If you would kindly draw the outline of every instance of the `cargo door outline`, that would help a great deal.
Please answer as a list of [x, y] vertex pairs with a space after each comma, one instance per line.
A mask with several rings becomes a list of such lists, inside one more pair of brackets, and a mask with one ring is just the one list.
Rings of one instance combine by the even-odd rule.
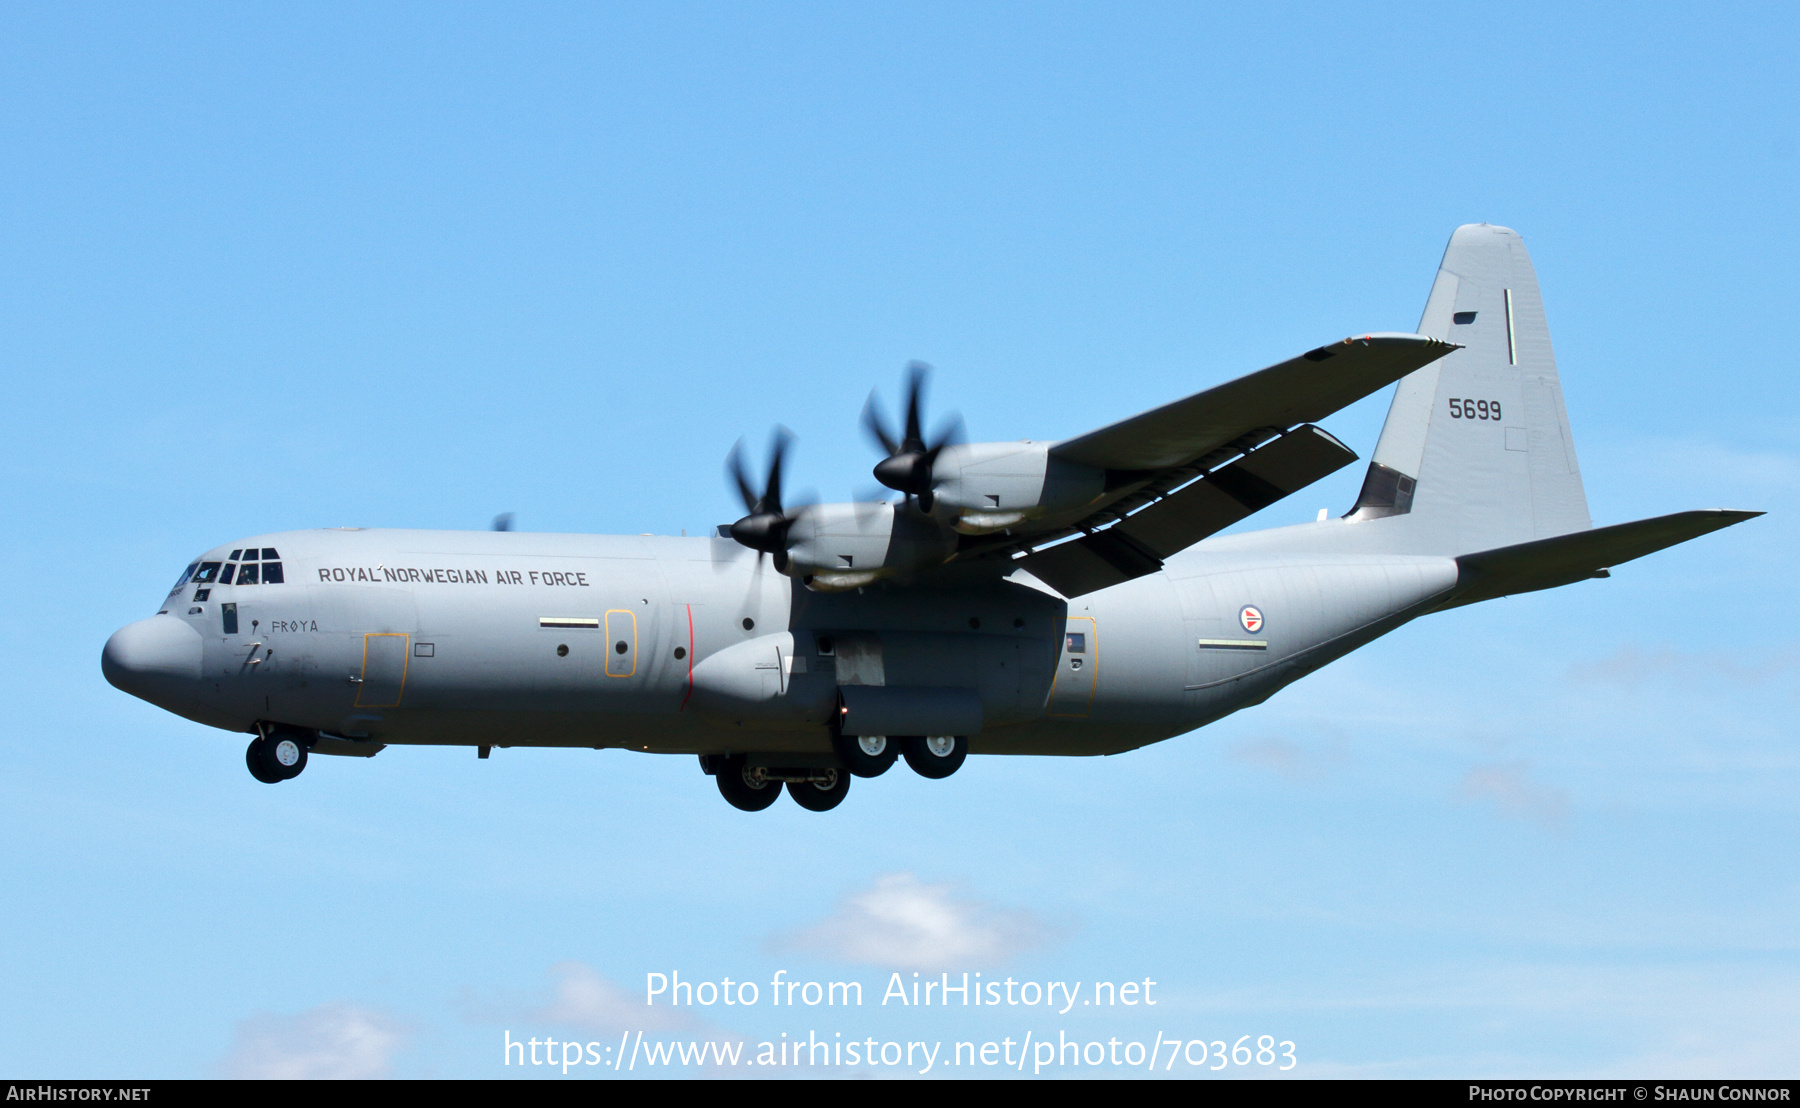
[[[614, 678], [629, 678], [635, 674], [637, 642], [637, 628], [636, 613], [628, 609], [616, 609], [605, 612], [606, 646], [606, 676]], [[625, 643], [628, 649], [622, 653], [617, 652], [618, 643]]]
[[359, 708], [396, 708], [401, 701], [410, 661], [410, 635], [406, 633], [365, 633], [364, 638], [363, 665], [355, 706]]
[[[1080, 718], [1089, 714], [1097, 685], [1097, 625], [1095, 617], [1067, 617], [1063, 639], [1064, 647], [1059, 656], [1050, 701], [1044, 713], [1047, 717]], [[1070, 651], [1073, 636], [1080, 636], [1081, 650]]]

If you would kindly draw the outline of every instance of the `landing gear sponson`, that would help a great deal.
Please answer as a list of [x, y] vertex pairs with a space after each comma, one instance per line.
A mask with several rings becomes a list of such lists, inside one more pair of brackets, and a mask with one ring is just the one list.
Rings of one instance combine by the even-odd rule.
[[[954, 774], [968, 756], [967, 736], [901, 737], [865, 736], [833, 736], [837, 764], [827, 764], [824, 756], [735, 754], [698, 756], [703, 772], [714, 776], [721, 794], [728, 803], [744, 811], [760, 811], [774, 804], [784, 785], [794, 801], [807, 810], [822, 812], [835, 808], [849, 792], [851, 776], [871, 778], [886, 772], [902, 755], [913, 770], [925, 778], [942, 779]], [[775, 764], [805, 762], [818, 764]]]

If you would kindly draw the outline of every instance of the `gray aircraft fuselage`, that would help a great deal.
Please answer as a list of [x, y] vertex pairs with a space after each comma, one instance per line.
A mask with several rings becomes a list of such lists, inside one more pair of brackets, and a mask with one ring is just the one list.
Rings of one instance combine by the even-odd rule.
[[1252, 703], [1420, 612], [1458, 581], [1454, 558], [1384, 555], [1268, 551], [1269, 537], [1347, 526], [1336, 520], [1256, 535], [1218, 538], [1175, 557], [1164, 571], [1068, 602], [1025, 579], [935, 592], [874, 586], [859, 592], [813, 593], [727, 539], [383, 530], [319, 530], [254, 536], [195, 560], [222, 563], [235, 548], [275, 550], [284, 569], [281, 584], [184, 584], [170, 594], [162, 614], [139, 625], [159, 632], [160, 665], [131, 680], [131, 691], [189, 719], [241, 733], [266, 719], [373, 743], [593, 747], [698, 754], [749, 750], [830, 753], [826, 719], [852, 644], [874, 640], [880, 684], [975, 688], [986, 722], [970, 746], [978, 753], [1087, 755], [1119, 752], [1185, 732]]

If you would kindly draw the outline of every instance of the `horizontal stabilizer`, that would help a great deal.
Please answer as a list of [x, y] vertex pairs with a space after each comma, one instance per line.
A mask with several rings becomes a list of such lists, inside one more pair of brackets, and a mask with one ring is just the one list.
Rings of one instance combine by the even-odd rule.
[[1459, 575], [1456, 593], [1444, 607], [1453, 607], [1509, 595], [1547, 589], [1606, 574], [1609, 568], [1763, 514], [1759, 512], [1715, 509], [1690, 511], [1588, 530], [1457, 557]]
[[1160, 570], [1164, 559], [1356, 460], [1357, 455], [1325, 431], [1307, 424], [1264, 445], [1132, 515], [1114, 527], [1040, 551], [1020, 560], [1019, 565], [1067, 597], [1082, 595]]
[[1255, 431], [1267, 428], [1285, 430], [1298, 424], [1316, 422], [1458, 348], [1456, 344], [1416, 334], [1381, 333], [1348, 338], [1051, 447], [1051, 456], [1070, 462], [1109, 470], [1151, 471], [1189, 464]]

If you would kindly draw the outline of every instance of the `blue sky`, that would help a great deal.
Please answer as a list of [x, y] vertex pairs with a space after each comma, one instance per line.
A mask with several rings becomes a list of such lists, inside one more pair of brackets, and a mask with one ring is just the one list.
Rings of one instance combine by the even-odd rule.
[[[18, 588], [0, 645], [0, 1072], [66, 1078], [298, 1072], [501, 1077], [502, 1033], [613, 1042], [621, 1032], [984, 1041], [1010, 1035], [1294, 1041], [1303, 1075], [1795, 1075], [1800, 1050], [1800, 755], [1795, 754], [1797, 393], [1793, 380], [1796, 14], [1790, 6], [1188, 5], [15, 6], [0, 13], [0, 465], [11, 524], [0, 563]], [[1572, 588], [1435, 615], [1202, 732], [1103, 761], [975, 759], [949, 782], [885, 776], [824, 821], [785, 804], [753, 818], [727, 808], [690, 760], [601, 752], [395, 750], [268, 789], [244, 773], [241, 739], [173, 718], [104, 684], [97, 656], [112, 629], [148, 613], [193, 553], [244, 533], [334, 524], [475, 528], [510, 510], [523, 530], [695, 533], [736, 514], [719, 467], [732, 441], [782, 422], [799, 433], [796, 481], [835, 499], [871, 483], [856, 411], [918, 357], [976, 438], [1064, 437], [1354, 332], [1413, 328], [1449, 231], [1482, 219], [1518, 228], [1537, 262], [1593, 514], [1600, 523], [1715, 505], [1771, 514]], [[707, 1011], [683, 1021], [636, 1009], [645, 973], [884, 982], [929, 958], [880, 959], [870, 949], [951, 951], [967, 970], [1040, 981], [1157, 980], [1158, 1007], [1062, 1017], [1040, 1011]], [[1263, 527], [1349, 506], [1356, 466], [1257, 516]], [[1366, 457], [1386, 408], [1383, 393], [1326, 424]]]

